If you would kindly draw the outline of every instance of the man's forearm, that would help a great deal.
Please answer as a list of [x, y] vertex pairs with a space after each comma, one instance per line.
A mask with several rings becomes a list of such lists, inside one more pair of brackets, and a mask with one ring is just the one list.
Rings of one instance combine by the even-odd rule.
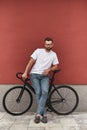
[[31, 58], [27, 65], [24, 73], [28, 74], [30, 70], [35, 62], [35, 60]]
[[58, 65], [55, 65], [51, 67], [50, 70], [51, 71], [59, 70], [58, 69]]
[[46, 75], [51, 71], [58, 70], [58, 65], [53, 65], [52, 67], [45, 70], [44, 71], [42, 74], [42, 75]]

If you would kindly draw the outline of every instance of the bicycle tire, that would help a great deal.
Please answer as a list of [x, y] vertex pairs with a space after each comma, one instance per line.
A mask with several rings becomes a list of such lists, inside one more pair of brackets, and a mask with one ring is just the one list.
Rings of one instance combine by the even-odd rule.
[[[72, 87], [65, 85], [61, 86], [57, 86], [57, 88], [55, 85], [56, 89], [53, 89], [49, 96], [49, 101], [50, 107], [52, 110], [53, 111], [57, 114], [62, 115], [67, 115], [73, 112], [77, 108], [79, 101], [79, 97], [77, 93]], [[62, 98], [58, 95], [60, 94], [62, 97]], [[59, 94], [57, 92], [58, 90]]]
[[6, 112], [12, 115], [16, 115], [15, 116], [24, 114], [26, 112], [31, 108], [33, 101], [33, 97], [30, 91], [26, 88], [24, 88], [24, 90], [20, 103], [16, 103], [18, 102], [16, 101], [18, 96], [19, 96], [20, 91], [23, 89], [23, 86], [16, 86], [8, 90], [5, 94], [3, 98], [3, 106]]

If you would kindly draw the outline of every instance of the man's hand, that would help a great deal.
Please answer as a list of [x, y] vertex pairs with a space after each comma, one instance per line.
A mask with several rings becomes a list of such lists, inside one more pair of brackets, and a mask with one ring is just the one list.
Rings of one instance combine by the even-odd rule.
[[42, 75], [44, 76], [48, 74], [49, 74], [50, 71], [58, 70], [58, 64], [54, 65], [50, 68], [47, 69], [43, 71]]
[[49, 74], [50, 70], [51, 69], [48, 69], [44, 70], [45, 71], [41, 74], [44, 76], [48, 74]]
[[27, 73], [23, 73], [22, 76], [22, 78], [24, 81], [27, 77]]

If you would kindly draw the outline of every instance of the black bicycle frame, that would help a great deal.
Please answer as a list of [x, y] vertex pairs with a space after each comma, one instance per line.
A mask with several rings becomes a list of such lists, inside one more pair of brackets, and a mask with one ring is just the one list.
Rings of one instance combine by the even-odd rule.
[[[25, 87], [27, 87], [29, 89], [35, 94], [35, 91], [31, 84], [26, 81], [30, 81], [30, 79], [28, 78], [24, 80], [22, 78], [20, 75], [24, 74], [22, 72], [18, 72], [16, 75], [17, 78], [21, 80], [24, 84], [23, 89], [21, 91], [19, 96], [17, 100], [20, 99], [23, 93]], [[61, 70], [59, 69], [60, 70], [55, 70], [53, 73], [52, 77], [51, 77], [49, 85], [50, 85], [49, 88], [49, 94], [51, 91], [53, 85], [54, 88], [57, 92], [61, 98], [62, 98], [62, 97], [56, 88], [53, 82], [54, 82], [55, 78], [54, 79], [56, 72], [59, 72]]]

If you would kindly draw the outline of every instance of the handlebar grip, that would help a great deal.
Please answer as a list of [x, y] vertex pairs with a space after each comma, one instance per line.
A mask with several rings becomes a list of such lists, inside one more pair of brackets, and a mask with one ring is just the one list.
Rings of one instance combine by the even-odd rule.
[[18, 72], [17, 71], [16, 76], [18, 79], [22, 79], [22, 74], [24, 73], [20, 72]]
[[30, 80], [31, 79], [27, 78], [24, 80], [23, 81], [22, 74], [24, 73], [20, 72], [17, 72], [16, 75], [16, 77], [24, 82], [26, 82]]

